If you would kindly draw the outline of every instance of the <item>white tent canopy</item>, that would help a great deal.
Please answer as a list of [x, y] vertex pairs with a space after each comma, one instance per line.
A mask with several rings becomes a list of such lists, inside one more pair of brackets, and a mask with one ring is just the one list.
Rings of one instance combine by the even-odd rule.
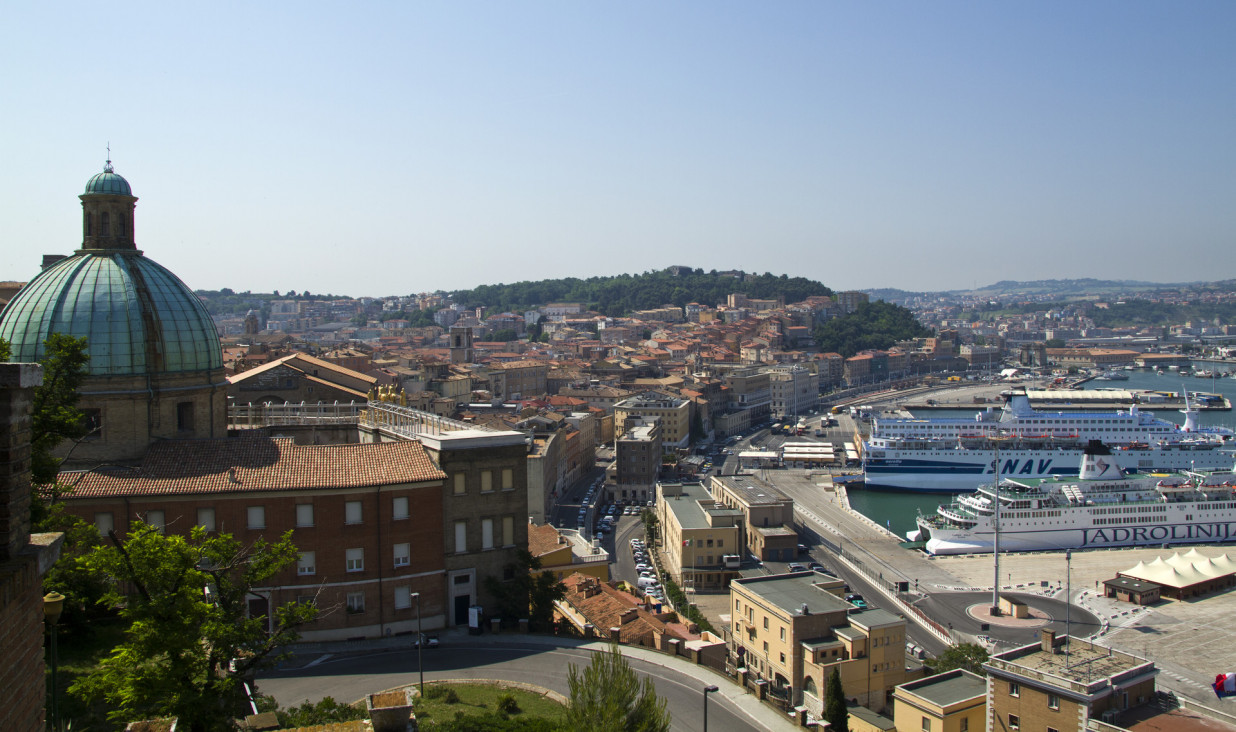
[[1212, 560], [1194, 549], [1185, 554], [1175, 553], [1167, 559], [1160, 557], [1149, 563], [1139, 562], [1134, 568], [1118, 573], [1122, 576], [1138, 579], [1170, 587], [1181, 588], [1236, 573], [1236, 564], [1226, 553]]

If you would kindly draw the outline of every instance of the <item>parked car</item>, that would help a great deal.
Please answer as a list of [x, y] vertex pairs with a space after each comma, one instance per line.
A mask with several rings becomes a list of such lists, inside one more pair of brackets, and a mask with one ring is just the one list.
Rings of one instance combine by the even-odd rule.
[[861, 594], [852, 593], [846, 595], [844, 599], [848, 601], [856, 607], [860, 609], [864, 609], [867, 608], [867, 604]]
[[787, 571], [792, 572], [799, 572], [806, 571], [806, 567], [801, 564], [795, 563], [790, 563], [787, 567]]

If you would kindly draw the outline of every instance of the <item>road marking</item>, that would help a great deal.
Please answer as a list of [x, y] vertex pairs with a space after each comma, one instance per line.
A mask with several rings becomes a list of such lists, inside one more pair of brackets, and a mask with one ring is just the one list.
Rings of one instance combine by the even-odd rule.
[[306, 663], [306, 668], [314, 667], [320, 664], [333, 657], [335, 654], [328, 653], [321, 656], [307, 664]]

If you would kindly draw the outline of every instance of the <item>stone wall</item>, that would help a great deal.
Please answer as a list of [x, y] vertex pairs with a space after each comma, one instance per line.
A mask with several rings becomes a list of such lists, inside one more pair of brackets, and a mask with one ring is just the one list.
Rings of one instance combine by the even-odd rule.
[[58, 556], [62, 534], [30, 534], [30, 413], [33, 388], [42, 384], [42, 368], [36, 364], [5, 364], [0, 364], [0, 641], [4, 662], [0, 667], [0, 684], [5, 702], [0, 708], [0, 729], [16, 732], [43, 732], [45, 687], [43, 649], [44, 627], [41, 577]]

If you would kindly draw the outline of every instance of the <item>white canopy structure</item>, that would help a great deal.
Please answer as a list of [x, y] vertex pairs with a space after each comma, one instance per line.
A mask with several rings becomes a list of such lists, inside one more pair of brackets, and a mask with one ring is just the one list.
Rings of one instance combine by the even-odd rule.
[[1236, 574], [1236, 563], [1226, 553], [1212, 559], [1202, 554], [1195, 548], [1184, 554], [1178, 552], [1166, 559], [1159, 557], [1149, 563], [1140, 562], [1130, 569], [1119, 573], [1119, 576], [1138, 579], [1177, 589], [1183, 588]]

